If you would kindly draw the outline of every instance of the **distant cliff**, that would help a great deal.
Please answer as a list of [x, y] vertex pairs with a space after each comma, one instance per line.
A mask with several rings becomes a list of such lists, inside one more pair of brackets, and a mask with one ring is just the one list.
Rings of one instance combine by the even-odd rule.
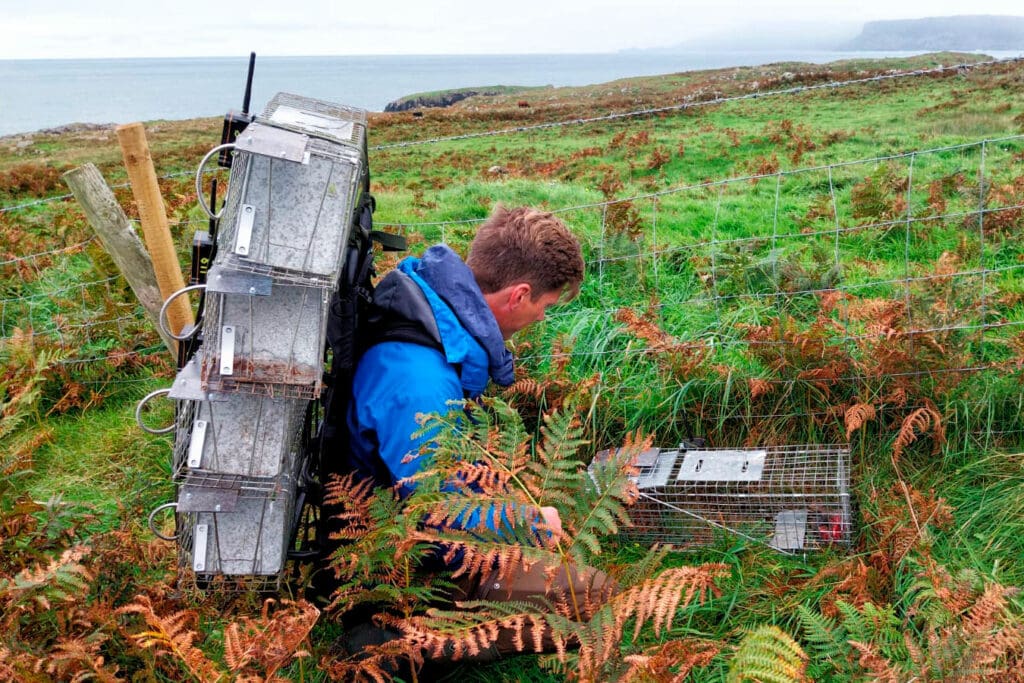
[[980, 50], [1024, 50], [1024, 17], [981, 15], [965, 15], [967, 16], [936, 17], [908, 20], [873, 21], [865, 24], [860, 35], [841, 48], [852, 50], [957, 50], [961, 51]]
[[432, 107], [447, 107], [464, 99], [477, 96], [486, 96], [490, 97], [513, 94], [544, 88], [548, 88], [552, 86], [503, 86], [499, 85], [475, 88], [455, 89], [410, 95], [388, 103], [385, 108], [384, 112], [397, 112]]

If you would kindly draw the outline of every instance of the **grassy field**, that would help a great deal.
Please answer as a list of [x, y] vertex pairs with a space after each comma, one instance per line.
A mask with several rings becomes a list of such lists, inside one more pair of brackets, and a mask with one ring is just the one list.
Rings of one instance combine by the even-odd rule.
[[[666, 680], [688, 667], [691, 680], [840, 680], [1022, 680], [1024, 645], [1018, 587], [1024, 584], [1024, 415], [1020, 388], [1024, 341], [1024, 64], [1012, 62], [745, 99], [735, 97], [972, 61], [979, 56], [939, 54], [906, 59], [745, 67], [471, 98], [445, 109], [370, 115], [370, 162], [378, 225], [408, 235], [414, 253], [439, 240], [463, 249], [494, 204], [532, 204], [558, 212], [583, 242], [589, 270], [580, 297], [516, 340], [519, 383], [504, 395], [530, 426], [576, 388], [588, 386], [585, 461], [639, 429], [663, 447], [697, 436], [716, 446], [850, 443], [856, 528], [852, 546], [792, 557], [733, 535], [667, 555], [666, 567], [725, 564], [713, 598], [681, 608], [670, 629], [624, 640], [621, 653], [647, 653], [633, 680]], [[0, 677], [64, 681], [81, 672], [112, 672], [133, 680], [206, 680], [231, 667], [223, 648], [227, 624], [259, 611], [257, 596], [167, 594], [174, 577], [173, 545], [155, 540], [144, 524], [150, 509], [172, 498], [169, 438], [145, 435], [134, 424], [135, 401], [174, 378], [173, 364], [73, 201], [65, 198], [60, 173], [89, 161], [100, 168], [130, 216], [136, 216], [113, 130], [85, 130], [0, 138], [1, 440], [4, 474], [0, 489], [0, 625]], [[193, 167], [219, 139], [220, 121], [148, 122], [147, 133], [183, 264], [194, 232], [206, 225], [194, 202]], [[182, 655], [159, 657], [133, 635], [182, 608], [206, 668]], [[526, 655], [506, 662], [456, 668], [450, 680], [564, 680], [550, 661]], [[288, 680], [325, 680], [338, 628], [326, 615], [312, 629], [306, 658], [283, 669]], [[642, 547], [608, 542], [603, 563], [615, 574], [639, 559]], [[616, 680], [626, 669], [610, 667], [598, 680]], [[652, 109], [658, 113], [601, 119], [610, 114]], [[148, 595], [153, 612], [138, 607], [137, 594]]]

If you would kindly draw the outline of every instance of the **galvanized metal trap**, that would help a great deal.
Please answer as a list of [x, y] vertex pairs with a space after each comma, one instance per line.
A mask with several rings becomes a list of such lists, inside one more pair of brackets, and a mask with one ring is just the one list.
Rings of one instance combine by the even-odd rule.
[[649, 449], [637, 457], [635, 479], [641, 498], [629, 512], [634, 526], [623, 533], [628, 539], [645, 543], [662, 543], [682, 547], [708, 545], [724, 534], [735, 535], [789, 553], [850, 545], [853, 531], [849, 489], [849, 451], [847, 446], [791, 445], [760, 448], [709, 448]]
[[218, 260], [229, 269], [271, 274], [279, 281], [327, 287], [335, 286], [351, 227], [351, 215], [368, 178], [365, 157], [365, 111], [282, 93], [269, 103], [267, 110], [238, 136], [231, 169], [230, 188], [221, 219], [222, 227], [218, 236]]
[[206, 350], [202, 357], [201, 374], [203, 385], [207, 390], [228, 393], [249, 393], [280, 397], [313, 398], [319, 395], [322, 383], [324, 346], [330, 292], [324, 288], [276, 283], [263, 276], [231, 272], [219, 266], [210, 269], [207, 287], [206, 310], [204, 317], [204, 346]]
[[[216, 255], [203, 283], [191, 285], [173, 296], [197, 289], [204, 290], [200, 321], [189, 332], [173, 338], [197, 341], [192, 357], [181, 367], [172, 387], [146, 397], [164, 393], [176, 401], [175, 423], [163, 429], [142, 428], [155, 433], [174, 431], [173, 478], [177, 487], [176, 501], [160, 506], [149, 518], [156, 535], [177, 542], [183, 580], [229, 588], [274, 587], [282, 575], [298, 523], [303, 491], [310, 468], [306, 438], [322, 381], [328, 304], [342, 267], [360, 194], [367, 186], [365, 111], [282, 93], [272, 100], [265, 112], [239, 134], [237, 142], [216, 148], [200, 163], [196, 185], [201, 189], [203, 166], [219, 149], [235, 149], [228, 192], [222, 214], [214, 215], [199, 196], [202, 207], [218, 222]], [[153, 521], [158, 510], [175, 509], [175, 536], [162, 535]], [[142, 404], [136, 414], [141, 425]]]

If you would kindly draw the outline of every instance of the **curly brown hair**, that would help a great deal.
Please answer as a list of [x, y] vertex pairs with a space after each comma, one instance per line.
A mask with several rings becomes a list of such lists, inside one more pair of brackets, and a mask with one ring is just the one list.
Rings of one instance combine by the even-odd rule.
[[530, 284], [534, 301], [547, 292], [560, 291], [570, 299], [577, 295], [584, 275], [584, 264], [579, 242], [562, 221], [550, 213], [529, 207], [508, 209], [499, 204], [478, 231], [471, 245], [466, 261], [483, 293], [489, 294], [521, 281]]

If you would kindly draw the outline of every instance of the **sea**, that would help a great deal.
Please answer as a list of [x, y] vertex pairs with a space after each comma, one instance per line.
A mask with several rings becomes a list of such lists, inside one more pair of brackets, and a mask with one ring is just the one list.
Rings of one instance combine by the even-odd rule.
[[[671, 52], [639, 51], [599, 54], [322, 56], [312, 57], [256, 56], [250, 111], [258, 114], [275, 93], [283, 91], [380, 112], [389, 102], [411, 94], [445, 89], [502, 85], [543, 86], [575, 86], [601, 83], [628, 77], [666, 74], [694, 70], [795, 61], [823, 63], [842, 59], [913, 55], [917, 52], [773, 51]], [[103, 124], [219, 116], [231, 109], [241, 110], [250, 56], [241, 57], [112, 59], [0, 60], [0, 136], [32, 132], [76, 123]], [[985, 52], [999, 59], [1021, 53]]]

